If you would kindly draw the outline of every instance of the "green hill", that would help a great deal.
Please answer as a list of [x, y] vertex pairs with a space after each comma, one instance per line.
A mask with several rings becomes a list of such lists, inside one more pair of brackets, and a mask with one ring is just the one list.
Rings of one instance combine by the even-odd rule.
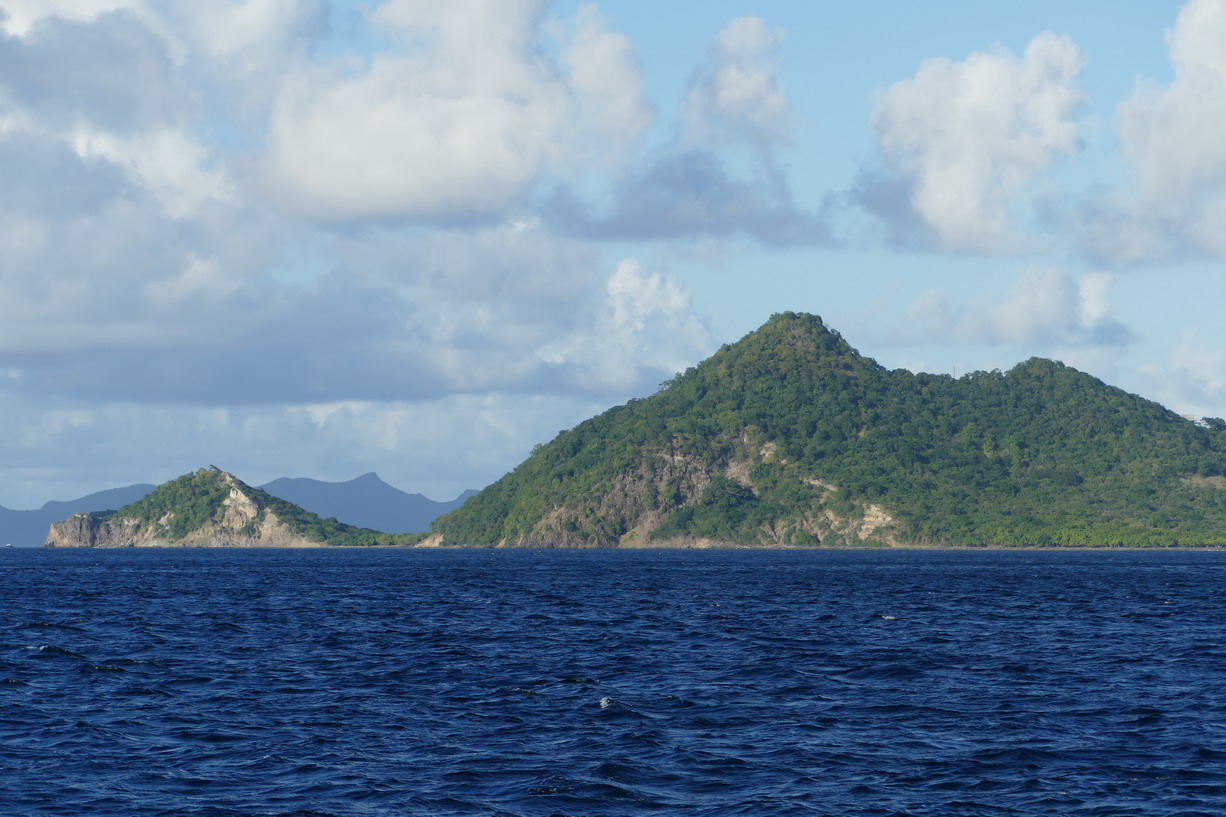
[[291, 503], [248, 485], [230, 474], [211, 467], [184, 475], [161, 485], [141, 499], [118, 510], [92, 514], [78, 514], [52, 525], [46, 544], [50, 547], [186, 546], [201, 547], [302, 547], [332, 545], [365, 546], [415, 543], [421, 535], [393, 535], [341, 523], [334, 518], [323, 519]]
[[1033, 358], [1006, 372], [978, 372], [959, 378], [886, 369], [859, 354], [816, 316], [786, 313], [669, 382], [655, 396], [616, 407], [560, 435], [507, 475], [434, 524], [435, 540], [447, 545], [614, 546], [708, 543], [768, 546], [887, 544], [970, 546], [990, 545], [1157, 546], [1226, 544], [1226, 433], [1220, 420], [1197, 423], [1057, 362]]

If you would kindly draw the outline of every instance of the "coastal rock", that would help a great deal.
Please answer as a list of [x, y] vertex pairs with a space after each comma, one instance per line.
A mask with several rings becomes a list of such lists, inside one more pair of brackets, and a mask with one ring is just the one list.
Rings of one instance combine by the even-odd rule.
[[45, 546], [50, 547], [129, 547], [135, 544], [132, 534], [133, 520], [128, 520], [129, 524], [124, 524], [120, 521], [105, 520], [89, 513], [76, 513], [67, 520], [52, 523]]

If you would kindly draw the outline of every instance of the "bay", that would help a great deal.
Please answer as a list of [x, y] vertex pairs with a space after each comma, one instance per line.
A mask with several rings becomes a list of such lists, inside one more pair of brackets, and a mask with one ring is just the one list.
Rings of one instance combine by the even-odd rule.
[[1226, 593], [1226, 553], [1219, 551], [819, 551], [13, 550], [0, 551], [0, 814], [43, 815], [946, 815], [1219, 815], [1226, 812]]

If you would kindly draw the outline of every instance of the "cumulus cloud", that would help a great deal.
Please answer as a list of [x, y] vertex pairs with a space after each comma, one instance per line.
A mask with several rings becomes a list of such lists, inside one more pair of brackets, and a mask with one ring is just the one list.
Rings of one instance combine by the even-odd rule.
[[1015, 250], [1020, 242], [1014, 212], [1029, 183], [1062, 156], [1077, 151], [1081, 145], [1074, 116], [1085, 99], [1074, 83], [1086, 60], [1071, 39], [1048, 32], [1033, 38], [1020, 58], [1003, 48], [974, 53], [960, 63], [942, 57], [924, 61], [914, 76], [885, 88], [877, 101], [872, 120], [886, 168], [881, 175], [862, 179], [852, 196], [893, 229], [900, 218], [904, 223], [893, 237], [915, 237], [914, 218], [923, 223], [941, 246], [955, 251], [992, 252]]
[[714, 344], [708, 330], [692, 311], [689, 292], [679, 280], [645, 270], [636, 259], [623, 259], [606, 282], [604, 302], [598, 305], [593, 316], [596, 324], [559, 341], [548, 344], [543, 350], [543, 357], [567, 368], [576, 384], [607, 391], [639, 392], [693, 365], [710, 353]]
[[601, 15], [595, 3], [580, 4], [572, 30], [558, 35], [568, 44], [562, 56], [574, 107], [573, 119], [564, 132], [561, 147], [563, 161], [578, 165], [611, 166], [622, 160], [623, 155], [655, 120], [655, 110], [645, 96], [642, 72], [632, 43], [626, 35], [610, 29], [608, 20]]
[[681, 128], [668, 147], [624, 172], [601, 196], [582, 197], [563, 185], [546, 204], [543, 211], [550, 224], [571, 235], [587, 239], [644, 240], [745, 237], [770, 245], [812, 245], [832, 242], [824, 212], [797, 204], [787, 178], [774, 159], [774, 148], [790, 137], [790, 106], [778, 82], [773, 59], [784, 33], [754, 16], [731, 20], [713, 39], [704, 63], [697, 68], [687, 87]]
[[1120, 104], [1118, 123], [1125, 151], [1136, 162], [1145, 194], [1163, 202], [1191, 201], [1197, 204], [1207, 191], [1220, 191], [1226, 184], [1226, 47], [1226, 3], [1221, 0], [1192, 0], [1182, 10], [1168, 38], [1170, 57], [1176, 76], [1164, 89], [1147, 80], [1139, 80], [1132, 97]]
[[1192, 0], [1184, 6], [1167, 38], [1175, 77], [1166, 87], [1147, 79], [1138, 80], [1132, 95], [1117, 108], [1116, 123], [1125, 154], [1138, 172], [1139, 189], [1134, 193], [1102, 192], [1088, 198], [1073, 215], [1074, 233], [1084, 250], [1093, 257], [1129, 262], [1144, 262], [1172, 256], [1226, 256], [1226, 0]]
[[569, 73], [546, 57], [540, 43], [542, 3], [530, 0], [459, 0], [445, 4], [392, 0], [371, 12], [370, 19], [400, 43], [396, 51], [375, 54], [368, 69], [357, 73], [318, 69], [289, 79], [276, 101], [268, 131], [268, 185], [285, 207], [324, 220], [397, 219], [469, 223], [511, 211], [550, 159], [575, 160], [582, 136], [599, 139], [583, 151], [601, 156], [635, 139], [652, 118], [642, 93], [642, 82], [628, 40], [607, 30], [605, 21], [591, 7], [583, 6], [563, 58]]
[[[84, 158], [71, 146], [26, 133], [0, 141], [0, 169], [9, 187], [0, 203], [0, 268], [6, 297], [0, 303], [0, 356], [37, 355], [151, 346], [173, 349], [188, 339], [209, 336], [209, 322], [217, 318], [211, 299], [199, 297], [205, 268], [216, 291], [225, 291], [262, 261], [260, 247], [269, 238], [258, 234], [264, 220], [243, 215], [229, 204], [180, 198], [171, 178], [149, 189], [129, 167], [98, 157]], [[182, 276], [198, 281], [192, 297], [170, 298], [169, 294]], [[193, 207], [193, 218], [179, 218], [183, 207]]]
[[706, 60], [692, 79], [685, 99], [686, 141], [703, 143], [730, 133], [761, 146], [787, 139], [790, 134], [790, 105], [776, 78], [772, 59], [784, 37], [783, 29], [770, 27], [759, 17], [741, 17], [733, 20], [715, 36]]
[[[233, 193], [228, 171], [215, 151], [198, 134], [194, 97], [178, 71], [166, 40], [147, 26], [147, 21], [126, 9], [101, 14], [89, 22], [57, 16], [45, 17], [30, 36], [0, 38], [0, 97], [7, 103], [8, 125], [0, 135], [20, 182], [9, 189], [19, 197], [43, 185], [75, 186], [74, 180], [110, 178], [112, 194], [134, 200], [146, 195], [155, 198], [174, 219], [189, 216], [211, 201], [231, 199]], [[27, 157], [54, 158], [59, 167], [42, 166], [41, 178], [22, 183], [24, 158], [15, 154], [19, 151]], [[115, 172], [124, 177], [125, 185], [114, 185]], [[91, 8], [89, 3], [72, 7]]]
[[1129, 342], [1132, 334], [1116, 317], [1109, 293], [1113, 277], [1110, 273], [1088, 273], [1077, 279], [1059, 268], [1035, 268], [1023, 272], [1002, 298], [956, 305], [945, 292], [935, 291], [922, 296], [912, 304], [896, 338], [901, 343], [981, 343], [1048, 348], [1119, 347]]
[[[241, 276], [260, 263], [261, 217], [241, 211], [222, 158], [196, 132], [191, 98], [164, 43], [127, 11], [101, 15], [92, 23], [52, 18], [41, 21], [28, 38], [0, 38], [0, 62], [23, 70], [0, 71], [0, 95], [7, 104], [9, 123], [0, 135], [0, 174], [5, 178], [5, 196], [0, 197], [0, 265], [6, 297], [0, 305], [0, 355], [37, 355], [82, 349], [91, 351], [147, 345], [174, 346], [202, 320], [179, 320], [190, 309], [180, 302], [170, 311], [167, 286], [185, 274], [199, 281], [206, 266], [220, 287], [229, 276]], [[62, 51], [74, 54], [74, 60], [63, 61]]]

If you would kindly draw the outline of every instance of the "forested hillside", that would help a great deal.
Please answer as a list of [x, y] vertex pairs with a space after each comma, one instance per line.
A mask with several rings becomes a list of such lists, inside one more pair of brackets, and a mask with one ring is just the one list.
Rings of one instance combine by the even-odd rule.
[[953, 545], [1185, 545], [1226, 543], [1226, 425], [1213, 419], [1197, 423], [1052, 360], [1031, 359], [1005, 372], [978, 372], [962, 377], [891, 371], [860, 355], [816, 316], [786, 313], [663, 386], [655, 396], [615, 408], [561, 434], [509, 474], [434, 524], [443, 543], [464, 545], [609, 546], [698, 541], [758, 545], [839, 545], [873, 543]]

